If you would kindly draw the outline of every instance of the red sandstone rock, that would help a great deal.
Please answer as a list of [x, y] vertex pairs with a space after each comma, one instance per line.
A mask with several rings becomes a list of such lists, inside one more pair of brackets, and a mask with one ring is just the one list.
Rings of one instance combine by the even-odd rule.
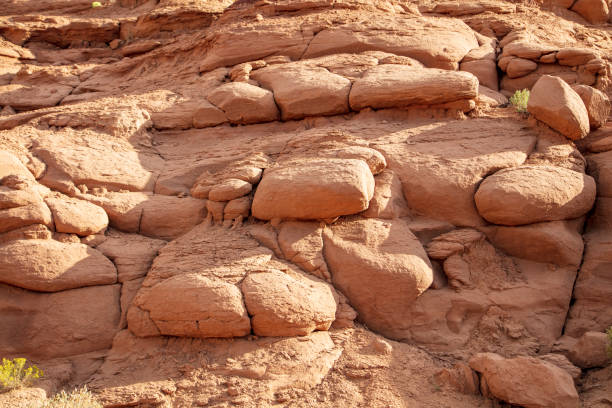
[[492, 353], [483, 353], [473, 356], [469, 363], [472, 368], [482, 374], [486, 390], [495, 397], [507, 402], [523, 406], [527, 408], [554, 407], [580, 407], [580, 402], [572, 378], [567, 372], [551, 364], [532, 357], [519, 357], [512, 359], [507, 359]]
[[357, 213], [366, 209], [373, 195], [374, 185], [374, 179], [371, 172], [364, 161], [352, 159], [317, 159], [284, 164], [275, 168], [267, 169], [255, 193], [252, 210], [254, 216], [259, 219], [270, 220], [275, 218], [314, 219], [322, 219]]
[[521, 225], [544, 221], [552, 221], [576, 218], [586, 214], [591, 208], [594, 202], [596, 186], [592, 177], [573, 171], [558, 167], [548, 166], [523, 166], [518, 168], [502, 170], [485, 179], [476, 193], [475, 200], [479, 213], [486, 219], [492, 223], [504, 225]]
[[587, 110], [579, 95], [567, 84], [561, 79], [549, 76], [542, 76], [536, 83], [531, 92], [528, 104], [528, 111], [535, 116], [535, 118], [542, 121], [570, 139], [577, 140], [584, 138], [589, 133], [589, 120]]

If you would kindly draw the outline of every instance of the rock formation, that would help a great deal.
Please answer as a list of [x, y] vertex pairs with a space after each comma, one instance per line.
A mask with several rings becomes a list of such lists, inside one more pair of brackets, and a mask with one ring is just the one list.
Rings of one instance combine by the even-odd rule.
[[[108, 0], [95, 4], [85, 0], [12, 0], [0, 9], [0, 358], [26, 357], [47, 373], [33, 388], [0, 393], [0, 407], [28, 406], [61, 390], [86, 384], [105, 407], [448, 406], [599, 407], [609, 403], [612, 377], [606, 330], [612, 325], [612, 168], [610, 3], [603, 0], [551, 1], [453, 0], [265, 0]], [[524, 88], [531, 91], [524, 111], [517, 111], [509, 98]]]

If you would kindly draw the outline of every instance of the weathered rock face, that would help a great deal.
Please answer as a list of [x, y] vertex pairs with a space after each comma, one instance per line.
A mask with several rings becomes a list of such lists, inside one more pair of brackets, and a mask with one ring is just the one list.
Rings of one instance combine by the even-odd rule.
[[135, 298], [127, 315], [128, 329], [138, 336], [170, 335], [184, 337], [242, 337], [253, 331], [256, 335], [271, 336], [287, 336], [304, 335], [316, 330], [327, 330], [336, 317], [336, 311], [339, 298], [333, 287], [314, 277], [307, 277], [295, 267], [291, 268], [277, 260], [269, 249], [262, 247], [242, 229], [229, 231], [221, 227], [213, 227], [203, 224], [161, 249]]
[[252, 319], [253, 331], [256, 335], [267, 336], [303, 336], [315, 330], [327, 330], [335, 319], [337, 302], [332, 289], [327, 285], [321, 282], [310, 282], [306, 279], [296, 279], [282, 272], [273, 270], [268, 272], [249, 274], [241, 284], [245, 299], [246, 306]]
[[492, 353], [482, 353], [474, 356], [470, 361], [470, 367], [482, 374], [483, 382], [481, 389], [504, 401], [529, 408], [550, 407], [580, 407], [580, 402], [572, 378], [567, 372], [547, 362], [531, 357], [519, 357], [512, 359], [507, 359]]
[[369, 69], [363, 76], [354, 83], [349, 96], [349, 102], [352, 109], [359, 110], [368, 107], [377, 108], [403, 107], [413, 105], [433, 105], [466, 100], [475, 99], [478, 93], [478, 79], [468, 72], [457, 72], [432, 69], [423, 69], [397, 65], [383, 65]]
[[63, 243], [53, 240], [33, 240], [18, 240], [0, 245], [0, 282], [32, 290], [43, 292], [55, 292], [87, 286], [114, 284], [117, 280], [117, 271], [113, 263], [99, 252], [80, 243]]
[[589, 133], [589, 119], [587, 110], [584, 103], [578, 94], [566, 83], [561, 79], [554, 77], [544, 75], [535, 84], [531, 92], [528, 104], [528, 111], [535, 116], [536, 119], [540, 120], [561, 133], [570, 139], [577, 140], [584, 138]]
[[84, 236], [103, 232], [107, 228], [109, 221], [107, 214], [103, 209], [86, 201], [67, 197], [57, 196], [55, 197], [48, 197], [45, 201], [52, 213], [56, 231], [58, 232], [78, 234]]
[[480, 214], [491, 223], [506, 225], [520, 225], [546, 221], [552, 221], [576, 218], [586, 214], [591, 208], [595, 200], [596, 186], [592, 177], [584, 174], [558, 167], [548, 166], [523, 166], [518, 168], [503, 170], [485, 179], [476, 193], [475, 198], [476, 205]]
[[591, 129], [596, 129], [602, 127], [606, 122], [610, 113], [611, 106], [610, 101], [604, 93], [592, 87], [584, 85], [576, 85], [571, 88], [577, 92], [584, 103], [588, 113], [589, 122]]
[[160, 334], [189, 337], [239, 337], [248, 334], [251, 328], [249, 318], [243, 303], [240, 291], [236, 286], [217, 280], [212, 280], [202, 276], [185, 274], [173, 277], [152, 287], [143, 302]]
[[120, 285], [105, 285], [69, 290], [47, 294], [36, 293], [6, 285], [0, 285], [2, 303], [0, 316], [1, 326], [6, 329], [0, 332], [0, 352], [4, 355], [27, 355], [43, 359], [74, 355], [109, 348], [118, 327], [120, 314], [119, 307]]
[[254, 196], [252, 210], [255, 217], [264, 220], [270, 220], [275, 218], [288, 219], [321, 219], [330, 218], [357, 213], [367, 209], [374, 192], [374, 179], [370, 170], [364, 161], [352, 159], [327, 159], [325, 160], [307, 160], [284, 164], [277, 167], [266, 170]]
[[570, 360], [579, 367], [583, 368], [604, 367], [610, 359], [610, 357], [607, 352], [609, 344], [607, 333], [595, 332], [585, 332], [570, 349], [568, 355]]
[[246, 83], [235, 82], [223, 85], [216, 89], [208, 95], [208, 100], [214, 105], [223, 111], [232, 123], [243, 124], [271, 121], [279, 119], [279, 113], [272, 92]]
[[[122, 0], [93, 5], [89, 0], [41, 0], [4, 3], [0, 18], [0, 356], [26, 356], [49, 373], [43, 386], [50, 392], [87, 383], [105, 406], [402, 406], [483, 407], [491, 398], [526, 407], [598, 406], [608, 400], [612, 384], [604, 331], [611, 325], [612, 139], [608, 123], [612, 42], [601, 24], [607, 11], [603, 0], [512, 2], [503, 1], [293, 0], [258, 1]], [[532, 89], [529, 120], [507, 103], [514, 90]], [[571, 380], [581, 383], [579, 400]]]
[[421, 244], [402, 220], [385, 221], [374, 219], [355, 219], [335, 224], [325, 230], [324, 237], [324, 251], [334, 285], [338, 287], [358, 312], [361, 320], [373, 329], [378, 331], [389, 337], [401, 338], [401, 331], [405, 326], [405, 313], [414, 302], [432, 283], [433, 275], [430, 262]]
[[339, 75], [331, 73], [326, 69], [319, 67], [292, 66], [283, 65], [278, 67], [273, 66], [256, 71], [251, 77], [258, 81], [265, 87], [273, 91], [275, 100], [279, 107], [283, 120], [298, 119], [308, 116], [331, 115], [349, 112], [348, 102], [349, 92], [351, 88], [351, 81]]

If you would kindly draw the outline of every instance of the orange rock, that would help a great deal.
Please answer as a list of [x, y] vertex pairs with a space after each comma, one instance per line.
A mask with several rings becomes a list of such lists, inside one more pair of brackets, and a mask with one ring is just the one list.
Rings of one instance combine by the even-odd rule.
[[56, 231], [59, 232], [76, 234], [83, 236], [100, 233], [107, 228], [109, 221], [107, 214], [102, 208], [86, 201], [68, 197], [59, 195], [47, 197], [45, 201], [52, 213]]
[[479, 213], [491, 223], [506, 225], [522, 225], [545, 221], [552, 221], [576, 218], [586, 214], [591, 208], [595, 199], [596, 184], [592, 177], [564, 168], [552, 166], [529, 166], [525, 165], [514, 169], [508, 169], [502, 170], [486, 178], [481, 184], [474, 197]]
[[606, 333], [589, 331], [584, 333], [570, 349], [568, 355], [570, 360], [579, 367], [586, 369], [596, 367], [603, 367], [610, 361], [610, 357], [608, 354], [609, 340]]
[[238, 82], [224, 84], [208, 94], [208, 100], [225, 113], [230, 122], [240, 124], [246, 124], [273, 121], [279, 119], [279, 113], [272, 92], [246, 83]]
[[80, 243], [63, 243], [53, 240], [45, 240], [31, 239], [29, 240], [19, 240], [6, 243], [0, 246], [0, 282], [6, 283], [23, 288], [43, 292], [54, 292], [87, 286], [112, 284], [117, 282], [117, 271], [113, 263], [98, 251]]
[[577, 140], [584, 138], [589, 132], [589, 120], [587, 110], [581, 98], [569, 85], [559, 78], [546, 75], [538, 79], [531, 92], [528, 104], [528, 110], [537, 119], [545, 123], [570, 139]]
[[307, 116], [334, 115], [349, 112], [348, 97], [352, 82], [341, 76], [330, 72], [324, 68], [290, 64], [284, 64], [261, 69], [253, 72], [250, 76], [258, 81], [265, 87], [273, 91], [275, 100], [281, 110], [282, 120], [299, 119]]
[[591, 129], [596, 129], [604, 126], [610, 113], [611, 107], [610, 101], [604, 93], [592, 87], [584, 85], [575, 85], [571, 88], [577, 92], [584, 103], [588, 113], [589, 122]]
[[333, 290], [329, 285], [322, 282], [297, 275], [292, 276], [276, 270], [271, 270], [266, 272], [256, 273], [250, 273], [244, 280], [241, 285], [247, 309], [252, 321], [253, 331], [256, 335], [267, 336], [304, 336], [315, 330], [327, 330], [335, 319], [337, 303]]
[[588, 21], [593, 24], [601, 24], [607, 22], [609, 15], [609, 10], [608, 3], [604, 0], [577, 0], [571, 8], [571, 10], [576, 12], [586, 19]]
[[348, 159], [313, 159], [284, 164], [266, 169], [254, 195], [252, 210], [254, 217], [268, 221], [275, 218], [292, 219], [323, 219], [357, 213], [367, 209], [373, 195], [374, 185], [374, 178], [366, 163], [362, 160]]
[[427, 105], [440, 104], [462, 100], [475, 99], [478, 93], [478, 79], [468, 72], [457, 72], [434, 69], [423, 69], [397, 65], [381, 65], [368, 70], [363, 77], [355, 81], [350, 93], [349, 100], [351, 108], [355, 110], [360, 110], [367, 107], [378, 108], [404, 107], [412, 105]]
[[472, 368], [482, 374], [482, 378], [486, 385], [486, 389], [495, 397], [509, 403], [529, 408], [576, 408], [580, 406], [580, 401], [572, 377], [564, 370], [547, 362], [531, 357], [519, 357], [512, 359], [505, 359], [501, 356], [493, 353], [480, 353], [471, 358], [469, 363]]
[[[226, 283], [219, 279], [211, 279], [195, 274], [184, 274], [168, 279], [152, 287], [142, 302], [141, 308], [148, 311], [152, 319], [162, 335], [168, 335], [207, 338], [205, 337], [239, 337], [250, 333], [251, 329], [250, 321], [239, 289], [234, 285]], [[128, 325], [130, 319], [128, 314]]]
[[334, 285], [348, 298], [350, 303], [357, 311], [361, 319], [372, 329], [390, 338], [401, 338], [402, 331], [405, 327], [405, 313], [415, 301], [433, 282], [433, 274], [429, 260], [421, 244], [402, 220], [385, 221], [374, 219], [355, 219], [335, 223], [324, 231], [324, 252]]
[[120, 317], [119, 302], [120, 285], [103, 285], [62, 291], [55, 293], [39, 293], [0, 284], [0, 296], [3, 300], [0, 310], [0, 324], [4, 329], [0, 338], [0, 352], [4, 355], [25, 355], [35, 358], [45, 359], [76, 355], [109, 348], [117, 331]]

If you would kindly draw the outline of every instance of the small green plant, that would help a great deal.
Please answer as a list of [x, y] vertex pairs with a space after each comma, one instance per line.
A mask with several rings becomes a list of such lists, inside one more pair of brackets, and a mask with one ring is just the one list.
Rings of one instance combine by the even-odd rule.
[[530, 92], [527, 88], [522, 90], [517, 90], [514, 94], [510, 99], [510, 102], [515, 108], [519, 113], [523, 113], [527, 112], [527, 108]]
[[606, 331], [608, 338], [607, 353], [610, 358], [612, 358], [612, 326], [610, 326]]
[[3, 357], [0, 367], [0, 389], [10, 390], [27, 386], [37, 379], [43, 376], [43, 372], [37, 366], [33, 365], [26, 368], [26, 358], [16, 358], [9, 360]]
[[101, 7], [102, 5], [102, 3], [98, 1], [94, 1], [93, 3], [92, 1], [92, 8]]
[[80, 389], [76, 389], [68, 393], [66, 391], [62, 391], [51, 398], [46, 400], [39, 408], [102, 408], [102, 404], [97, 400], [86, 387]]

